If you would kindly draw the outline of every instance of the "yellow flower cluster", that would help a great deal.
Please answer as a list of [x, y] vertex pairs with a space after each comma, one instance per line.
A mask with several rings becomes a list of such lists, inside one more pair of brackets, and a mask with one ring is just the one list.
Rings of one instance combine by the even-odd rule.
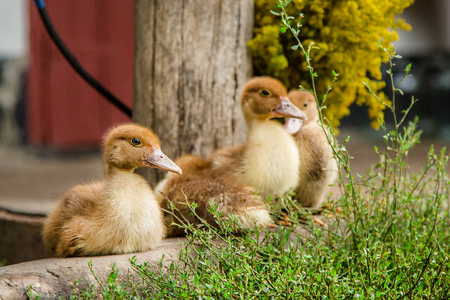
[[[385, 84], [381, 79], [380, 65], [388, 59], [387, 55], [378, 45], [379, 41], [383, 47], [390, 47], [390, 43], [398, 39], [396, 29], [410, 30], [410, 26], [402, 19], [395, 18], [407, 7], [413, 4], [414, 0], [293, 0], [286, 9], [288, 14], [295, 17], [294, 24], [301, 21], [300, 39], [306, 49], [313, 42], [319, 49], [311, 51], [311, 64], [317, 73], [316, 84], [318, 95], [323, 95], [333, 80], [332, 70], [340, 74], [327, 99], [325, 115], [334, 127], [338, 126], [341, 118], [350, 114], [349, 107], [354, 102], [359, 105], [366, 105], [374, 127], [378, 126], [378, 118], [383, 115], [384, 105], [367, 93], [362, 81], [367, 81], [373, 91], [384, 101], [389, 102], [381, 91]], [[307, 89], [311, 89], [311, 81], [306, 62], [300, 51], [294, 51], [290, 48], [297, 43], [290, 33], [280, 34], [280, 18], [269, 12], [275, 8], [276, 0], [255, 0], [255, 17], [254, 38], [247, 44], [252, 52], [255, 75], [269, 75], [278, 78], [289, 88], [296, 88], [300, 85]], [[377, 80], [372, 82], [369, 78]], [[304, 17], [300, 18], [300, 12]]]

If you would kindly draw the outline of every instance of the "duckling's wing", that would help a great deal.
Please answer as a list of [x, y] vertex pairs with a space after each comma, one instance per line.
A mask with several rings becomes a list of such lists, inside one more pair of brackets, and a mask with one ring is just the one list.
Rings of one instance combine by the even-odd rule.
[[[169, 179], [166, 186], [165, 200], [163, 201], [162, 206], [165, 210], [171, 211], [170, 201], [175, 208], [173, 214], [165, 212], [165, 222], [168, 227], [168, 236], [182, 235], [184, 231], [176, 226], [169, 226], [173, 223], [180, 224], [180, 221], [187, 222], [195, 225], [199, 225], [205, 222], [213, 226], [217, 226], [216, 219], [217, 215], [213, 215], [210, 210], [212, 205], [216, 207], [216, 212], [225, 218], [231, 215], [239, 219], [239, 222], [242, 228], [253, 228], [257, 225], [266, 226], [272, 221], [264, 203], [253, 189], [240, 183], [229, 173], [214, 169], [205, 169], [201, 171], [193, 173], [188, 173]], [[195, 202], [195, 214], [194, 216], [188, 204]]]
[[333, 156], [333, 153], [321, 126], [311, 123], [304, 127], [295, 137], [298, 145], [300, 160], [300, 179], [298, 187], [296, 190], [296, 199], [305, 207], [319, 207], [325, 199], [330, 184], [333, 184], [337, 178], [338, 174], [337, 164]]
[[72, 216], [76, 215], [81, 216], [88, 216], [94, 210], [97, 205], [99, 201], [98, 200], [104, 197], [105, 186], [103, 182], [97, 182], [87, 185], [79, 185], [74, 187], [66, 194], [61, 203], [64, 208], [64, 214], [68, 216]]
[[78, 185], [69, 190], [53, 211], [48, 216], [44, 224], [42, 233], [43, 239], [45, 244], [60, 256], [76, 255], [74, 253], [70, 254], [61, 250], [62, 245], [72, 244], [68, 240], [76, 239], [76, 236], [67, 236], [67, 229], [73, 224], [73, 220], [77, 219], [79, 224], [83, 224], [82, 220], [85, 219], [87, 220], [97, 206], [98, 199], [104, 196], [104, 185], [102, 182], [98, 182], [87, 185]]

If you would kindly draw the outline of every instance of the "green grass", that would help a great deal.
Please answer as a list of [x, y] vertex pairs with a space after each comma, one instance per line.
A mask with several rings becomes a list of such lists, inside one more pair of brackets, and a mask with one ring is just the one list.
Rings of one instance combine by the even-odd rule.
[[[300, 208], [288, 198], [284, 200], [284, 207], [293, 223], [293, 227], [279, 229], [271, 232], [261, 229], [236, 235], [230, 233], [236, 225], [235, 220], [218, 219], [221, 229], [215, 229], [206, 225], [199, 230], [188, 224], [183, 225], [188, 233], [187, 241], [180, 251], [178, 261], [165, 270], [161, 261], [158, 272], [152, 266], [131, 261], [132, 268], [141, 279], [139, 283], [117, 281], [117, 270], [113, 270], [107, 283], [102, 283], [99, 292], [92, 287], [89, 291], [75, 292], [73, 298], [93, 299], [100, 292], [105, 299], [140, 298], [255, 299], [450, 299], [450, 237], [449, 197], [450, 183], [447, 173], [448, 156], [445, 149], [437, 151], [431, 146], [426, 164], [418, 174], [408, 174], [407, 163], [409, 151], [420, 141], [420, 133], [417, 129], [417, 121], [405, 125], [405, 117], [410, 108], [400, 116], [395, 115], [395, 93], [402, 93], [398, 86], [392, 85], [392, 100], [386, 106], [394, 115], [394, 126], [389, 130], [380, 119], [385, 144], [383, 148], [373, 148], [379, 155], [379, 163], [364, 174], [351, 175], [351, 158], [345, 147], [350, 138], [340, 145], [335, 145], [330, 137], [341, 171], [339, 182], [341, 195], [322, 212], [328, 226], [324, 227], [315, 223], [311, 213]], [[278, 12], [287, 32], [295, 33], [300, 27], [293, 29], [292, 18], [283, 11], [287, 1], [278, 1]], [[397, 57], [391, 49], [383, 49], [389, 54], [391, 70]], [[307, 58], [310, 54], [297, 38], [298, 48]], [[295, 230], [297, 226], [308, 229], [310, 234]], [[317, 75], [310, 65], [311, 77], [313, 83]], [[317, 103], [323, 106], [326, 102], [326, 94], [319, 103], [317, 95]], [[404, 78], [408, 76], [411, 66], [407, 66]], [[417, 101], [412, 98], [411, 106]]]
[[[362, 201], [355, 207], [347, 193], [338, 200], [342, 210], [340, 214], [336, 212], [335, 224], [342, 223], [338, 226], [329, 225], [329, 229], [314, 224], [311, 215], [303, 211], [290, 210], [291, 218], [300, 218], [299, 223], [311, 231], [311, 235], [306, 238], [297, 234], [294, 228], [281, 228], [274, 233], [260, 230], [239, 235], [230, 235], [231, 221], [224, 221], [220, 230], [205, 228], [201, 230], [186, 226], [189, 231], [187, 246], [180, 251], [178, 263], [173, 263], [167, 271], [161, 264], [159, 271], [152, 271], [152, 265], [132, 263], [133, 268], [142, 279], [142, 284], [120, 283], [115, 280], [117, 273], [112, 272], [108, 283], [103, 283], [101, 291], [106, 299], [130, 298], [134, 297], [156, 299], [160, 298], [243, 299], [263, 298], [290, 299], [446, 299], [450, 296], [449, 259], [449, 223], [448, 210], [442, 208], [442, 199], [448, 200], [448, 193], [432, 194], [427, 191], [449, 187], [441, 181], [437, 169], [418, 185], [417, 193], [406, 192], [405, 187], [416, 186], [422, 176], [415, 176], [401, 185], [401, 191], [396, 193], [396, 200], [385, 201], [381, 194], [386, 193], [374, 184], [383, 180], [376, 177], [362, 180], [364, 189], [356, 189], [356, 194]], [[435, 166], [442, 161], [436, 156]], [[296, 204], [286, 203], [292, 208]]]

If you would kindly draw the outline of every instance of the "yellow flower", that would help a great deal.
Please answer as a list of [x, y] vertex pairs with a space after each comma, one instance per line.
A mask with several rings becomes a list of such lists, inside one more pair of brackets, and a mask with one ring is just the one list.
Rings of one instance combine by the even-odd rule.
[[[378, 121], [386, 106], [368, 94], [362, 80], [368, 81], [371, 88], [383, 102], [389, 103], [381, 89], [384, 87], [384, 82], [369, 81], [368, 76], [381, 81], [380, 65], [388, 60], [388, 55], [377, 46], [379, 41], [385, 48], [398, 38], [397, 30], [410, 30], [410, 26], [402, 18], [395, 18], [406, 8], [413, 4], [414, 0], [294, 0], [287, 8], [288, 14], [295, 17], [293, 25], [300, 21], [300, 12], [305, 16], [301, 19], [300, 38], [306, 48], [312, 43], [320, 49], [312, 51], [312, 65], [317, 73], [316, 85], [320, 100], [333, 79], [332, 70], [340, 74], [327, 99], [325, 116], [336, 128], [341, 118], [350, 114], [349, 107], [352, 103], [368, 106], [368, 114], [372, 121], [372, 126], [378, 128]], [[254, 37], [248, 44], [252, 54], [255, 75], [270, 75], [278, 78], [289, 88], [297, 88], [300, 84], [307, 89], [311, 89], [311, 78], [304, 58], [299, 51], [294, 51], [290, 48], [297, 43], [290, 34], [280, 34], [280, 18], [269, 12], [275, 8], [276, 0], [255, 0], [255, 18]]]

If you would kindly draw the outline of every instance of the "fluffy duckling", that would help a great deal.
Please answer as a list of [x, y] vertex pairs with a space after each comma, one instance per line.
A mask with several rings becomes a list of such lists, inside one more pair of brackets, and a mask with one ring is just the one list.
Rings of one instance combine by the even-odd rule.
[[[244, 185], [239, 182], [229, 173], [225, 173], [220, 170], [212, 168], [209, 162], [202, 158], [190, 155], [185, 155], [174, 162], [183, 169], [183, 175], [168, 174], [165, 180], [159, 184], [156, 190], [160, 192], [159, 198], [161, 207], [167, 211], [171, 211], [170, 200], [176, 209], [174, 211], [175, 216], [170, 213], [164, 213], [164, 220], [168, 230], [167, 236], [179, 236], [185, 234], [184, 230], [178, 226], [169, 226], [173, 223], [180, 224], [180, 220], [186, 219], [190, 224], [197, 225], [202, 223], [198, 217], [209, 224], [217, 227], [216, 218], [210, 211], [211, 204], [217, 208], [216, 212], [224, 217], [232, 216], [237, 219], [239, 224], [242, 229], [254, 228], [256, 226], [266, 227], [271, 226], [272, 221], [264, 203], [252, 188]], [[195, 211], [198, 216], [194, 216], [187, 204], [186, 201], [197, 203]]]
[[[294, 91], [289, 92], [288, 96], [291, 101], [307, 115], [308, 119], [300, 130], [293, 135], [297, 143], [300, 160], [299, 179], [298, 186], [295, 191], [297, 200], [305, 207], [319, 208], [324, 201], [330, 184], [332, 184], [336, 181], [338, 174], [338, 167], [330, 145], [322, 128], [318, 123], [319, 118], [317, 105], [314, 97], [311, 93], [304, 91]], [[287, 119], [284, 126], [292, 128], [298, 127], [298, 121], [294, 119]]]
[[43, 239], [46, 245], [53, 250], [56, 255], [60, 257], [117, 254], [144, 251], [155, 248], [165, 235], [165, 228], [163, 224], [160, 208], [149, 185], [145, 179], [132, 172], [137, 168], [142, 166], [162, 169], [181, 174], [181, 169], [162, 153], [157, 136], [148, 128], [134, 124], [124, 124], [113, 128], [107, 132], [104, 138], [104, 159], [107, 165], [105, 181], [76, 186], [69, 190], [57, 207], [50, 213], [43, 227]]
[[285, 128], [278, 122], [270, 119], [280, 117], [298, 118], [300, 125], [307, 119], [306, 115], [290, 102], [287, 96], [287, 92], [282, 84], [278, 80], [268, 77], [256, 77], [248, 82], [245, 87], [241, 99], [241, 108], [248, 127], [247, 139], [245, 145], [219, 150], [213, 153], [209, 159], [216, 168], [232, 173], [238, 181], [246, 185], [254, 187], [264, 199], [281, 196], [291, 189], [297, 187], [299, 180], [299, 171], [300, 165], [299, 154], [295, 140]]

